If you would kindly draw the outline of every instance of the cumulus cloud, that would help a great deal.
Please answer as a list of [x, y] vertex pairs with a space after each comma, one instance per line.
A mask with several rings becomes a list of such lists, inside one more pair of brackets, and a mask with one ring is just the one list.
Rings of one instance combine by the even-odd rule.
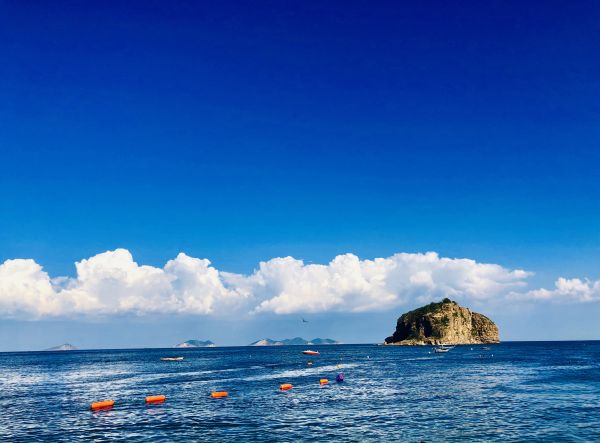
[[76, 277], [51, 279], [41, 266], [31, 260], [8, 260], [0, 266], [0, 314], [11, 317], [32, 317], [86, 315], [166, 313], [211, 314], [217, 309], [238, 302], [243, 296], [224, 286], [218, 271], [208, 261], [190, 257], [182, 253], [161, 268], [139, 265], [134, 261], [131, 253], [123, 248], [103, 253], [76, 263]]
[[578, 278], [568, 279], [562, 277], [555, 281], [554, 289], [544, 289], [544, 288], [528, 291], [524, 293], [513, 293], [509, 294], [509, 298], [516, 300], [531, 300], [563, 302], [589, 302], [600, 301], [600, 280], [592, 281], [587, 279], [583, 280]]
[[234, 276], [228, 280], [243, 293], [252, 294], [257, 300], [256, 312], [270, 311], [280, 314], [299, 312], [345, 311], [360, 312], [385, 309], [412, 301], [425, 302], [446, 297], [461, 299], [485, 300], [504, 294], [517, 287], [523, 286], [529, 273], [521, 270], [508, 270], [498, 265], [478, 263], [474, 260], [444, 258], [433, 252], [423, 254], [399, 253], [387, 258], [377, 258], [373, 260], [361, 260], [353, 254], [338, 255], [327, 265], [307, 264], [291, 257], [273, 259], [260, 264], [259, 270], [247, 277]]
[[48, 274], [43, 271], [42, 267], [30, 259], [6, 260], [0, 267], [0, 313], [6, 316], [17, 316], [36, 312], [47, 314], [58, 313], [57, 301], [53, 296], [55, 292]]
[[130, 252], [122, 248], [102, 253], [75, 263], [76, 277], [51, 277], [32, 259], [6, 260], [0, 267], [0, 317], [27, 318], [111, 315], [126, 314], [194, 314], [205, 315], [232, 312], [257, 314], [271, 312], [276, 314], [311, 313], [335, 311], [362, 312], [388, 309], [405, 304], [417, 304], [448, 297], [467, 303], [490, 303], [506, 301], [538, 301], [583, 302], [600, 301], [600, 281], [558, 278], [553, 289], [525, 290], [526, 280], [531, 274], [522, 270], [511, 270], [496, 264], [481, 263], [468, 259], [444, 258], [433, 252], [421, 254], [398, 253], [386, 258], [363, 260], [352, 254], [338, 255], [327, 264], [308, 264], [292, 257], [274, 258], [259, 264], [259, 268], [249, 275], [222, 272], [212, 266], [209, 260], [194, 258], [182, 253], [161, 268], [136, 264]]
[[[60, 316], [132, 314], [139, 315], [152, 313], [173, 314], [216, 314], [233, 311], [242, 312], [286, 314], [302, 312], [323, 312], [330, 311], [361, 312], [387, 309], [407, 303], [422, 303], [446, 297], [469, 302], [486, 302], [502, 299], [524, 285], [529, 273], [522, 270], [511, 270], [495, 264], [479, 263], [473, 260], [444, 258], [433, 252], [422, 254], [399, 253], [386, 258], [363, 260], [352, 254], [339, 255], [327, 264], [308, 264], [292, 257], [276, 258], [260, 263], [259, 268], [248, 276], [220, 271], [212, 266], [209, 260], [194, 258], [181, 253], [162, 268], [137, 264], [128, 250], [118, 249], [105, 252], [76, 263], [76, 277], [50, 277], [39, 264], [29, 259], [8, 260], [0, 265], [0, 315], [4, 317], [33, 318]], [[574, 291], [584, 295], [584, 289], [576, 289], [576, 282], [588, 287], [588, 297], [598, 297], [598, 286], [588, 282], [570, 281]], [[531, 291], [529, 297], [544, 298], [544, 294]]]

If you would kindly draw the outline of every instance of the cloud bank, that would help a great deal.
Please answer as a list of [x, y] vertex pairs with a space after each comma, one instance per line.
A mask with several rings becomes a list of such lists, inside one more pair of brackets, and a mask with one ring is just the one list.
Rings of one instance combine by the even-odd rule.
[[249, 275], [221, 271], [212, 266], [209, 260], [194, 258], [182, 253], [161, 268], [137, 264], [127, 249], [116, 249], [76, 262], [76, 277], [51, 277], [32, 259], [6, 260], [0, 267], [0, 316], [6, 318], [36, 318], [110, 315], [179, 314], [214, 315], [229, 312], [286, 314], [328, 312], [362, 312], [383, 310], [410, 303], [423, 303], [447, 297], [468, 303], [490, 303], [506, 300], [550, 300], [584, 302], [600, 300], [600, 281], [558, 278], [554, 289], [525, 290], [526, 279], [532, 274], [523, 270], [511, 270], [496, 264], [487, 264], [468, 259], [444, 258], [433, 252], [421, 254], [399, 253], [386, 258], [363, 260], [352, 254], [338, 255], [328, 264], [308, 264], [292, 257], [276, 258], [260, 263], [259, 268]]
[[224, 286], [218, 270], [211, 266], [209, 261], [180, 254], [161, 268], [137, 265], [130, 252], [124, 249], [102, 253], [76, 263], [76, 278], [61, 277], [53, 279], [35, 261], [28, 259], [7, 260], [0, 267], [0, 314], [13, 317], [29, 317], [62, 316], [88, 314], [95, 315], [118, 314], [176, 313], [207, 314], [213, 313], [217, 307], [225, 307], [244, 298], [234, 291]]
[[518, 293], [510, 294], [510, 298], [517, 300], [541, 300], [563, 302], [591, 302], [600, 301], [600, 280], [592, 281], [587, 279], [583, 280], [578, 278], [568, 279], [561, 277], [555, 282], [555, 287], [551, 290], [542, 288], [530, 291], [522, 294]]

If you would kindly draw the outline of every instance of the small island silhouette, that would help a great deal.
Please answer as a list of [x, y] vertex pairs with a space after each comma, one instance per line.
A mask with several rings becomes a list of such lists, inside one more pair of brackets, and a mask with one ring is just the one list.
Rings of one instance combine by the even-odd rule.
[[71, 351], [79, 349], [73, 345], [68, 343], [65, 343], [60, 345], [43, 350], [46, 351]]

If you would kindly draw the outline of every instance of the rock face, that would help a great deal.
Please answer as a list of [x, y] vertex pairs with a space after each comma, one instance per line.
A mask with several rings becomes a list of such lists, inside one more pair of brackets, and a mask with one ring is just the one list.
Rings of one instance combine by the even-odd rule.
[[175, 345], [176, 348], [188, 348], [209, 347], [214, 347], [216, 346], [213, 342], [209, 340], [205, 341], [197, 340], [189, 340], [182, 343]]
[[385, 339], [385, 344], [404, 345], [426, 345], [499, 343], [499, 332], [497, 326], [487, 317], [460, 306], [455, 302], [445, 298], [442, 302], [430, 304], [404, 314], [398, 319], [396, 329], [393, 335]]

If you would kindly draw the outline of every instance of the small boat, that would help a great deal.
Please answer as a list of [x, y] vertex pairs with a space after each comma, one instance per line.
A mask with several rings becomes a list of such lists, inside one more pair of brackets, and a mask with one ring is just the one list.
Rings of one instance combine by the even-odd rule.
[[302, 354], [309, 355], [319, 355], [320, 353], [318, 351], [306, 350], [302, 352], [304, 353]]
[[181, 361], [185, 358], [183, 357], [161, 357], [160, 360], [165, 361]]
[[434, 348], [434, 352], [437, 353], [448, 353], [451, 348], [446, 347], [442, 346], [441, 346]]

